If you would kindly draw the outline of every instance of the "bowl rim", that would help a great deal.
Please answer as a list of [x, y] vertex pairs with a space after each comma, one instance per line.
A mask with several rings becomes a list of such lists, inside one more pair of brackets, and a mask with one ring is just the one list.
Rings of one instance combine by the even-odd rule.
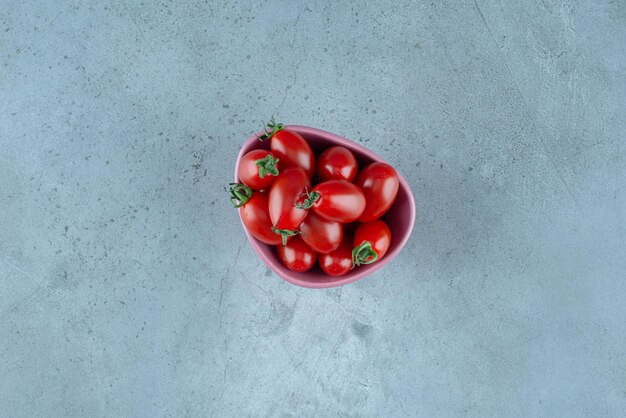
[[[257, 240], [243, 227], [244, 232], [257, 255], [273, 272], [285, 281], [300, 287], [320, 289], [340, 286], [358, 281], [370, 275], [390, 262], [402, 251], [413, 231], [416, 214], [415, 200], [411, 188], [400, 172], [396, 169], [401, 187], [406, 191], [408, 195], [410, 214], [410, 222], [406, 233], [401, 239], [395, 249], [387, 253], [379, 263], [370, 264], [368, 270], [364, 269], [348, 277], [337, 277], [329, 276], [333, 281], [311, 282], [292, 275], [290, 270], [283, 266], [278, 259], [267, 257], [263, 254], [261, 245], [266, 245]], [[285, 125], [284, 129], [295, 131], [305, 137], [309, 135], [322, 136], [329, 139], [337, 145], [342, 146], [366, 156], [374, 160], [389, 164], [387, 161], [374, 152], [355, 142], [330, 132], [321, 129], [300, 125]], [[261, 136], [264, 131], [259, 131], [251, 136], [242, 144], [237, 157], [234, 174], [234, 181], [238, 182], [237, 174], [240, 162], [244, 154], [244, 150]], [[238, 210], [242, 224], [241, 214]], [[306, 273], [292, 273], [295, 274], [307, 274]]]

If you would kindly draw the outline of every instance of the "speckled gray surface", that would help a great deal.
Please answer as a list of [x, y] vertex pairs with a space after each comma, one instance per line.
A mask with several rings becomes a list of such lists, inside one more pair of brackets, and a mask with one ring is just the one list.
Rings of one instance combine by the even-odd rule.
[[[1, 3], [0, 24], [0, 416], [186, 416], [377, 416], [620, 416], [626, 409], [626, 118], [626, 7], [624, 1], [564, 1], [372, 2], [351, 6], [334, 2], [251, 2], [173, 1], [158, 2], [8, 1]], [[321, 292], [297, 288], [276, 278], [255, 258], [224, 193], [240, 143], [274, 112], [282, 121], [319, 127], [358, 141], [396, 164], [415, 192], [418, 214], [415, 231], [404, 252], [385, 269], [353, 285]]]

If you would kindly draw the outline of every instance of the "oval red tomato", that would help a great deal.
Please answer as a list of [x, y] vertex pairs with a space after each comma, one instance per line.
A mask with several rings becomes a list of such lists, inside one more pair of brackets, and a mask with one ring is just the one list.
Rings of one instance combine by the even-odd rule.
[[365, 195], [366, 205], [365, 209], [358, 219], [361, 222], [370, 222], [384, 215], [394, 202], [399, 188], [399, 178], [395, 169], [386, 163], [377, 162], [371, 164], [363, 169], [359, 174], [355, 184], [359, 186]]
[[370, 222], [361, 224], [356, 229], [353, 241], [354, 248], [352, 252], [352, 260], [355, 266], [363, 264], [370, 264], [382, 258], [388, 250], [391, 243], [391, 232], [386, 223], [381, 220], [377, 220]]
[[317, 164], [317, 171], [320, 181], [335, 180], [345, 180], [351, 182], [355, 179], [358, 171], [358, 164], [353, 154], [347, 148], [339, 146], [334, 146], [327, 149], [319, 156]]
[[276, 123], [273, 117], [265, 128], [265, 133], [258, 139], [263, 140], [270, 138], [270, 147], [273, 155], [279, 159], [279, 170], [292, 166], [301, 167], [307, 174], [310, 179], [315, 171], [315, 160], [314, 155], [307, 141], [300, 135], [296, 132], [284, 129], [283, 123]]
[[328, 253], [338, 248], [342, 241], [343, 237], [343, 226], [339, 223], [325, 219], [313, 212], [310, 212], [300, 226], [300, 237], [314, 250], [319, 253]]
[[305, 208], [312, 208], [316, 213], [325, 218], [336, 222], [347, 223], [357, 220], [365, 210], [366, 202], [364, 195], [360, 188], [353, 184], [344, 180], [331, 180], [317, 184], [311, 192], [307, 194], [307, 199], [299, 206]]
[[270, 146], [273, 154], [280, 160], [279, 165], [281, 169], [286, 167], [295, 166], [300, 167], [305, 170], [309, 178], [313, 175], [315, 168], [315, 161], [313, 153], [310, 147], [303, 137], [295, 132], [283, 129], [272, 136]]
[[295, 235], [297, 229], [305, 218], [308, 212], [304, 209], [297, 207], [296, 204], [310, 185], [308, 176], [302, 168], [298, 167], [290, 167], [283, 170], [274, 181], [269, 193], [269, 213], [273, 226], [275, 232], [283, 236], [283, 242], [285, 242], [286, 237]]
[[352, 241], [351, 237], [345, 236], [339, 247], [335, 250], [327, 254], [319, 254], [318, 259], [318, 263], [323, 271], [327, 274], [333, 276], [341, 276], [349, 272], [352, 268]]
[[268, 208], [268, 194], [263, 192], [255, 192], [252, 196], [239, 210], [242, 221], [247, 231], [257, 239], [269, 245], [280, 245], [282, 240], [280, 236], [274, 233], [272, 229], [273, 225], [270, 218]]
[[237, 172], [238, 180], [254, 190], [260, 190], [268, 188], [272, 183], [279, 172], [276, 166], [278, 159], [275, 158], [270, 151], [258, 149], [249, 152], [241, 158]]
[[283, 264], [291, 270], [298, 272], [304, 272], [310, 269], [315, 263], [317, 256], [316, 252], [312, 249], [298, 236], [292, 236], [285, 245], [279, 245], [276, 247], [278, 255]]

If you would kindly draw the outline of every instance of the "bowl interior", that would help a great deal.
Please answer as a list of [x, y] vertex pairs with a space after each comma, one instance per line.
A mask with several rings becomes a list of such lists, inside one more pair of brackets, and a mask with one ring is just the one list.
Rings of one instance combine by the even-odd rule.
[[[305, 273], [296, 273], [286, 268], [280, 261], [274, 248], [257, 240], [246, 232], [247, 236], [255, 251], [271, 270], [290, 283], [304, 287], [319, 288], [333, 287], [356, 281], [369, 275], [382, 267], [396, 257], [408, 239], [412, 231], [415, 218], [415, 206], [412, 193], [405, 179], [399, 173], [400, 181], [400, 186], [395, 202], [382, 219], [391, 227], [392, 239], [390, 248], [385, 256], [379, 261], [373, 264], [360, 266], [343, 276], [333, 277], [326, 275], [317, 265]], [[290, 125], [285, 128], [297, 132], [307, 140], [313, 150], [317, 154], [330, 146], [339, 145], [347, 148], [353, 152], [359, 164], [359, 169], [375, 161], [387, 162], [369, 150], [351, 141], [328, 132], [314, 128]], [[236, 174], [241, 157], [251, 150], [258, 149], [269, 149], [269, 141], [258, 141], [255, 134], [245, 142], [238, 156], [235, 171], [235, 181], [239, 181]]]

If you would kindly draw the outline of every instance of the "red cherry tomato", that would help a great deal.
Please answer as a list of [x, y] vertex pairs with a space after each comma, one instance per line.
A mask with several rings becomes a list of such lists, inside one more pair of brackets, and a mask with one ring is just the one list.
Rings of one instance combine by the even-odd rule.
[[335, 180], [345, 180], [351, 182], [355, 179], [358, 169], [358, 164], [353, 154], [346, 148], [339, 146], [334, 146], [327, 149], [319, 156], [317, 164], [317, 171], [320, 181]]
[[254, 192], [239, 209], [240, 216], [243, 224], [248, 232], [257, 239], [262, 242], [271, 245], [279, 245], [282, 241], [281, 237], [273, 232], [272, 227], [273, 225], [270, 219], [268, 208], [268, 194], [263, 192]]
[[311, 192], [307, 194], [307, 199], [299, 206], [305, 208], [310, 208], [321, 216], [329, 220], [344, 223], [352, 222], [359, 218], [363, 212], [366, 206], [365, 198], [360, 188], [351, 183], [344, 180], [331, 180], [317, 184]]
[[358, 220], [361, 222], [370, 222], [384, 215], [394, 202], [399, 188], [399, 180], [398, 175], [394, 168], [387, 164], [381, 162], [377, 162], [369, 165], [360, 172], [355, 184], [359, 186], [365, 195], [366, 203], [366, 208]]
[[298, 272], [304, 272], [310, 269], [315, 263], [317, 256], [314, 250], [309, 247], [299, 236], [292, 236], [285, 245], [279, 245], [276, 247], [278, 255], [283, 264], [291, 270]]
[[275, 232], [283, 236], [283, 243], [287, 237], [295, 235], [298, 228], [307, 215], [307, 210], [295, 206], [310, 185], [308, 176], [302, 168], [298, 167], [290, 167], [283, 170], [274, 181], [269, 193], [269, 213], [273, 226]]
[[377, 220], [370, 222], [361, 224], [356, 229], [353, 241], [354, 248], [352, 252], [352, 262], [357, 266], [363, 264], [370, 264], [382, 258], [386, 253], [391, 243], [391, 232], [386, 223], [381, 220]]
[[318, 263], [323, 271], [327, 274], [333, 276], [341, 276], [349, 272], [352, 268], [352, 241], [351, 237], [345, 236], [339, 247], [335, 250], [327, 254], [319, 254], [318, 259]]
[[318, 215], [314, 212], [310, 212], [300, 226], [300, 237], [314, 250], [319, 253], [328, 253], [336, 249], [342, 241], [343, 235], [343, 226], [339, 223], [325, 219]]
[[261, 190], [269, 187], [279, 173], [276, 164], [279, 161], [274, 157], [270, 151], [260, 149], [251, 151], [243, 156], [240, 162], [237, 173], [240, 182], [255, 190]]
[[315, 162], [314, 155], [308, 143], [302, 136], [295, 132], [284, 129], [284, 125], [280, 123], [275, 123], [273, 116], [265, 128], [265, 133], [258, 139], [263, 140], [271, 137], [270, 147], [273, 155], [280, 160], [279, 165], [280, 170], [293, 166], [301, 167], [307, 174], [310, 179], [315, 171]]
[[279, 167], [283, 168], [293, 166], [302, 167], [310, 178], [313, 174], [315, 169], [315, 162], [313, 153], [309, 145], [302, 136], [295, 132], [282, 129], [272, 136], [270, 147], [274, 155], [280, 159]]

